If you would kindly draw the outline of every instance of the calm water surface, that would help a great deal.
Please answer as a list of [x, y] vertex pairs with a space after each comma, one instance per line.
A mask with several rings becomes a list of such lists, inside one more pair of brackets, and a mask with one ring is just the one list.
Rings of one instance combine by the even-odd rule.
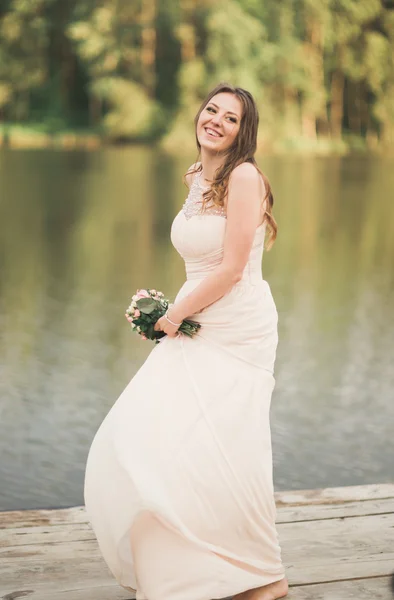
[[[131, 333], [123, 313], [137, 287], [157, 287], [173, 298], [184, 280], [183, 262], [170, 243], [169, 228], [186, 195], [181, 176], [195, 156], [173, 159], [149, 148], [107, 149], [96, 152], [35, 151], [2, 151], [0, 160], [0, 509], [82, 505], [85, 461], [92, 438], [105, 415], [154, 346]], [[381, 158], [263, 158], [259, 163], [271, 180], [276, 197], [275, 215], [279, 225], [279, 238], [272, 251], [264, 254], [263, 274], [270, 284], [279, 312], [279, 342], [271, 415], [275, 486], [281, 490], [393, 481], [394, 370], [394, 162]]]

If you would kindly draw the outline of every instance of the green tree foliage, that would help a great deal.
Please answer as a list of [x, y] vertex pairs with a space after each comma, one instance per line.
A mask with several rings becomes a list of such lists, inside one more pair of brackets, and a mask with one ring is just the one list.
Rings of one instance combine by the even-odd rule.
[[5, 11], [3, 8], [0, 23], [0, 111], [9, 118], [22, 121], [28, 117], [31, 92], [42, 86], [47, 75], [46, 51], [48, 44], [48, 24], [43, 14], [46, 0], [14, 0], [6, 4]]
[[[85, 66], [90, 82], [89, 86], [91, 94], [100, 104], [98, 111], [102, 113], [104, 127], [110, 137], [121, 138], [147, 138], [153, 134], [160, 123], [160, 108], [154, 97], [155, 77], [155, 1], [145, 0], [138, 2], [118, 1], [98, 3], [92, 1], [77, 4], [74, 15], [75, 20], [68, 26], [68, 34], [75, 43], [76, 52]], [[107, 107], [104, 115], [101, 106]]]
[[42, 121], [51, 118], [72, 126], [87, 125], [102, 128], [108, 138], [135, 141], [161, 138], [166, 145], [177, 147], [187, 139], [193, 143], [192, 120], [204, 94], [218, 82], [225, 80], [248, 89], [255, 95], [260, 109], [264, 147], [285, 148], [294, 145], [312, 147], [352, 144], [386, 148], [394, 145], [394, 3], [388, 0], [224, 0], [68, 0], [3, 0], [0, 9], [0, 115], [4, 121]]

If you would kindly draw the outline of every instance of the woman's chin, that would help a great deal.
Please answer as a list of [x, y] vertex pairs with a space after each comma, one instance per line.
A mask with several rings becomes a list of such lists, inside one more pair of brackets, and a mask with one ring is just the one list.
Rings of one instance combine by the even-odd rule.
[[200, 146], [206, 151], [215, 153], [215, 154], [223, 152], [226, 148], [223, 148], [222, 142], [218, 142], [214, 140], [210, 140], [204, 137], [205, 138], [199, 139]]

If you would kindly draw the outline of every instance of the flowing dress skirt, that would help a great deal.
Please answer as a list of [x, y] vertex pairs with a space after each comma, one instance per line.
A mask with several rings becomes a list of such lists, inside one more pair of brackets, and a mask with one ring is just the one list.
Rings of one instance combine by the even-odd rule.
[[[271, 440], [269, 416], [271, 397], [275, 382], [273, 372], [277, 342], [277, 313], [268, 283], [263, 279], [254, 285], [241, 281], [227, 295], [192, 317], [201, 322], [203, 329], [192, 339], [180, 334], [177, 338], [165, 338], [156, 346], [110, 410], [95, 436], [88, 457], [85, 482], [85, 500], [87, 512], [103, 555], [114, 576], [122, 586], [136, 590], [138, 599], [161, 600], [206, 600], [225, 597], [282, 579], [284, 572], [275, 524], [276, 512], [273, 493]], [[190, 292], [199, 280], [190, 280], [183, 285], [176, 300]]]

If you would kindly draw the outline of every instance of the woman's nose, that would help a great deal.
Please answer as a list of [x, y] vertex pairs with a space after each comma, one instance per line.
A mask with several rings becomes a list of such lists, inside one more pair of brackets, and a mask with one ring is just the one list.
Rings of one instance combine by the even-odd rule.
[[218, 112], [212, 116], [212, 120], [213, 124], [220, 125], [221, 121], [221, 117]]

